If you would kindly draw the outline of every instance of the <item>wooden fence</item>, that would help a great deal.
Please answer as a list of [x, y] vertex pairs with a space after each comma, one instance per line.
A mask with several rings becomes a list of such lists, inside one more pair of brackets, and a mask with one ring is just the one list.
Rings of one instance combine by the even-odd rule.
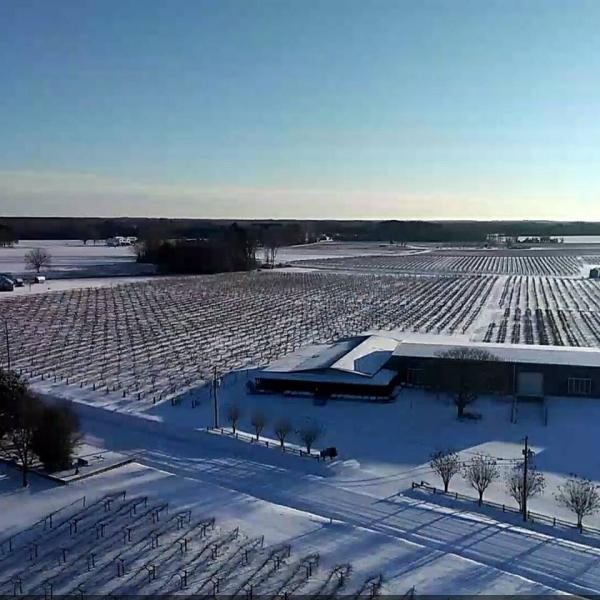
[[[600, 538], [600, 529], [592, 527], [586, 525], [579, 528], [576, 523], [555, 517], [527, 510], [527, 521], [531, 523], [540, 523], [554, 527], [562, 527], [567, 529], [579, 531], [581, 533], [592, 534]], [[444, 492], [444, 490], [430, 485], [423, 481], [419, 482], [412, 482], [412, 489], [418, 489], [458, 500], [461, 500], [479, 505], [478, 499], [456, 492]], [[522, 514], [521, 510], [517, 508], [488, 500], [482, 500], [481, 505], [499, 510], [505, 513], [510, 513], [520, 515]]]

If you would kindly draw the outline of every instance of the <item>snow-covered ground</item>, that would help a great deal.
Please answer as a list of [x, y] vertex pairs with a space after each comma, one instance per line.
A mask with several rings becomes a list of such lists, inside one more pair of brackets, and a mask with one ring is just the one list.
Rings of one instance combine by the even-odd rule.
[[13, 247], [0, 247], [0, 273], [9, 273], [15, 276], [31, 276], [34, 272], [26, 270], [25, 255], [34, 248], [42, 248], [48, 251], [51, 256], [51, 266], [42, 268], [42, 274], [54, 278], [123, 276], [141, 274], [148, 274], [152, 272], [149, 265], [140, 265], [135, 262], [135, 254], [130, 247], [109, 247], [101, 240], [95, 245], [90, 241], [85, 246], [81, 240], [21, 240]]
[[147, 275], [136, 275], [138, 276], [121, 277], [117, 276], [105, 277], [83, 277], [69, 278], [49, 279], [40, 284], [28, 283], [21, 287], [15, 288], [12, 292], [8, 292], [0, 298], [11, 298], [14, 296], [28, 296], [34, 294], [43, 294], [49, 292], [55, 292], [117, 286], [130, 283], [134, 283], [147, 282], [158, 278], [161, 276]]
[[402, 245], [379, 242], [339, 242], [331, 241], [283, 247], [277, 251], [276, 262], [290, 262], [302, 260], [314, 260], [330, 258], [343, 258], [367, 256], [399, 256], [427, 251], [427, 247], [420, 245]]
[[[415, 585], [418, 593], [550, 593], [554, 590], [579, 594], [600, 592], [600, 538], [529, 524], [526, 529], [499, 511], [478, 511], [474, 505], [444, 501], [409, 490], [413, 480], [440, 485], [427, 464], [432, 450], [453, 447], [466, 461], [477, 451], [491, 453], [507, 469], [520, 455], [525, 434], [536, 454], [534, 464], [547, 475], [547, 492], [529, 502], [531, 510], [572, 520], [572, 516], [554, 500], [555, 487], [573, 471], [600, 481], [600, 463], [594, 459], [600, 405], [593, 400], [549, 399], [549, 425], [545, 425], [540, 405], [521, 405], [516, 424], [510, 421], [511, 407], [507, 399], [481, 398], [473, 408], [483, 415], [480, 421], [460, 422], [449, 399], [407, 389], [391, 405], [336, 401], [317, 407], [308, 398], [245, 394], [246, 374], [228, 377], [219, 389], [221, 410], [234, 400], [244, 411], [239, 427], [251, 432], [250, 417], [255, 408], [261, 408], [272, 424], [278, 416], [288, 416], [297, 427], [306, 419], [316, 420], [326, 431], [318, 446], [335, 445], [341, 454], [337, 461], [324, 463], [202, 431], [212, 420], [212, 403], [205, 388], [183, 398], [180, 404], [140, 405], [135, 412], [131, 406], [103, 405], [91, 394], [79, 407], [83, 426], [93, 442], [118, 452], [137, 453], [144, 468], [126, 484], [120, 469], [98, 481], [117, 479], [120, 485], [141, 494], [150, 486], [152, 496], [182, 506], [199, 501], [199, 516], [215, 516], [227, 529], [238, 524], [250, 536], [264, 534], [269, 544], [290, 540], [296, 557], [319, 551], [325, 571], [347, 561], [353, 565], [352, 592], [370, 575], [382, 572], [388, 592], [402, 594]], [[500, 479], [486, 493], [486, 498], [514, 506]], [[459, 475], [451, 483], [452, 490], [474, 495]], [[45, 383], [42, 390], [47, 394], [60, 394], [68, 388]], [[599, 517], [587, 519], [589, 525], [600, 526]], [[37, 497], [35, 486], [25, 496]], [[264, 435], [273, 438], [268, 424]], [[94, 481], [77, 485], [100, 485]]]
[[[530, 501], [531, 510], [571, 521], [574, 517], [554, 500], [557, 488], [573, 471], [600, 483], [600, 463], [596, 455], [600, 402], [594, 400], [550, 398], [545, 405], [520, 404], [515, 422], [511, 422], [511, 400], [481, 397], [472, 408], [483, 416], [479, 421], [458, 421], [450, 398], [404, 389], [392, 404], [332, 401], [316, 407], [310, 398], [248, 394], [245, 387], [253, 372], [239, 371], [225, 376], [218, 391], [222, 425], [226, 427], [226, 407], [235, 402], [243, 412], [238, 427], [251, 433], [251, 415], [260, 408], [268, 420], [262, 439], [274, 441], [272, 425], [280, 417], [288, 417], [296, 429], [307, 420], [317, 422], [325, 431], [315, 447], [337, 446], [339, 458], [325, 463], [277, 449], [205, 432], [213, 422], [213, 402], [197, 368], [203, 354], [247, 360], [256, 348], [256, 330], [245, 307], [253, 287], [268, 281], [267, 292], [256, 302], [265, 323], [277, 322], [283, 332], [259, 341], [276, 349], [334, 333], [325, 331], [334, 316], [338, 327], [347, 327], [348, 302], [333, 302], [335, 290], [346, 289], [356, 303], [356, 329], [375, 328], [376, 321], [398, 315], [410, 330], [440, 318], [440, 305], [468, 323], [467, 335], [483, 336], [491, 319], [498, 319], [506, 308], [525, 310], [528, 295], [544, 309], [595, 314], [597, 292], [589, 282], [529, 277], [527, 288], [515, 278], [392, 278], [315, 274], [326, 284], [315, 291], [304, 278], [292, 296], [295, 284], [274, 273], [248, 275], [252, 282], [234, 291], [230, 284], [237, 276], [189, 279], [202, 293], [202, 303], [192, 298], [187, 280], [123, 287], [80, 294], [70, 293], [79, 284], [72, 282], [45, 298], [31, 298], [31, 314], [25, 300], [17, 297], [10, 311], [23, 320], [23, 332], [36, 323], [45, 332], [40, 315], [58, 307], [71, 316], [71, 305], [85, 312], [84, 328], [95, 341], [93, 352], [84, 360], [87, 377], [98, 369], [103, 378], [114, 369], [115, 339], [125, 340], [121, 328], [127, 314], [160, 367], [166, 332], [175, 331], [184, 344], [172, 360], [174, 381], [185, 376], [188, 388], [173, 406], [170, 397], [128, 395], [111, 385], [97, 388], [87, 379], [69, 385], [32, 361], [31, 386], [50, 400], [70, 397], [76, 404], [88, 444], [139, 458], [135, 463], [59, 488], [33, 476], [30, 488], [21, 491], [17, 473], [0, 471], [0, 581], [2, 594], [12, 594], [19, 575], [24, 593], [179, 593], [178, 577], [189, 570], [188, 592], [211, 593], [215, 578], [221, 577], [219, 594], [245, 593], [251, 584], [256, 595], [290, 591], [303, 594], [344, 595], [370, 591], [364, 583], [381, 574], [384, 593], [403, 595], [414, 588], [417, 594], [600, 594], [600, 537], [532, 523], [524, 526], [510, 514], [412, 490], [412, 481], [441, 485], [428, 464], [433, 450], [453, 448], [467, 462], [478, 451], [496, 456], [504, 473], [519, 459], [526, 434], [535, 453], [534, 463], [546, 476], [545, 494]], [[88, 508], [76, 535], [66, 526], [48, 531], [40, 527], [18, 539], [30, 541], [39, 534], [38, 556], [30, 562], [31, 544], [8, 553], [6, 538], [85, 494]], [[76, 328], [63, 329], [50, 319], [47, 326], [67, 338], [48, 349], [48, 358], [60, 353], [59, 367], [71, 368], [86, 349], [82, 346], [70, 357], [63, 354]], [[141, 385], [160, 384], [143, 370], [150, 362], [135, 343], [121, 358], [138, 357], [135, 373]], [[501, 477], [486, 493], [486, 498], [514, 507]], [[482, 306], [459, 315], [447, 291], [461, 292], [454, 304], [467, 305], [460, 298], [481, 297]], [[93, 502], [105, 494], [126, 489], [128, 494], [108, 509]], [[203, 344], [189, 343], [196, 330], [212, 315], [214, 320]], [[187, 309], [170, 320], [162, 309], [177, 297]], [[451, 490], [474, 496], [467, 483], [458, 475], [452, 480]], [[204, 539], [197, 533], [199, 521], [215, 517], [215, 526]], [[130, 503], [147, 496], [148, 515], [132, 512]], [[168, 502], [170, 512], [153, 523], [152, 508]], [[318, 552], [320, 566], [304, 580], [307, 561]], [[309, 291], [312, 297], [308, 317], [296, 321]], [[191, 509], [190, 521], [179, 528], [177, 513]], [[339, 573], [351, 565], [344, 587], [338, 589]], [[106, 521], [107, 533], [101, 537], [91, 525]], [[112, 323], [118, 338], [98, 337]], [[219, 282], [218, 295], [206, 295], [212, 280]], [[125, 313], [113, 300], [132, 298]], [[86, 560], [95, 551], [98, 565], [88, 570]], [[187, 552], [180, 552], [181, 535], [190, 538]], [[588, 525], [600, 528], [599, 514], [585, 520]], [[151, 582], [147, 566], [157, 565], [157, 577]], [[157, 293], [158, 302], [146, 303], [144, 294]], [[418, 290], [423, 301], [409, 298], [409, 290]], [[152, 531], [160, 533], [159, 547], [153, 547]], [[133, 527], [131, 543], [123, 539], [128, 527]], [[125, 565], [125, 575], [117, 577], [117, 563]], [[225, 312], [240, 319], [223, 322]], [[19, 332], [10, 331], [16, 349]], [[180, 370], [188, 360], [193, 370]], [[290, 544], [290, 556], [281, 549]], [[277, 570], [275, 556], [283, 559]], [[289, 442], [300, 443], [293, 433]]]
[[[383, 593], [403, 595], [413, 588], [422, 594], [492, 593], [549, 594], [562, 587], [561, 573], [551, 575], [545, 584], [527, 577], [527, 567], [509, 571], [450, 551], [419, 532], [408, 532], [396, 518], [386, 524], [383, 511], [372, 505], [366, 514], [336, 519], [265, 500], [209, 482], [199, 472], [185, 477], [160, 469], [134, 464], [64, 488], [52, 489], [36, 480], [26, 492], [16, 489], [17, 482], [0, 480], [3, 490], [0, 500], [3, 510], [3, 550], [0, 562], [2, 593], [11, 595], [20, 576], [23, 593], [54, 593], [118, 594], [129, 593], [193, 593], [201, 590], [218, 575], [220, 579], [220, 594], [244, 593], [251, 584], [255, 595], [287, 590], [304, 594], [325, 593], [358, 594], [370, 577], [383, 575]], [[13, 552], [8, 552], [7, 536], [72, 501], [76, 505], [55, 516], [52, 530], [40, 526], [28, 535], [13, 540]], [[458, 517], [432, 506], [431, 510], [437, 519], [455, 519], [457, 528], [492, 527], [491, 522], [463, 516]], [[350, 564], [344, 587], [337, 590], [338, 578], [329, 579], [333, 573]], [[144, 514], [166, 502], [170, 504], [156, 522]], [[125, 490], [125, 498], [115, 498], [108, 511], [99, 498]], [[315, 488], [315, 502], [334, 502], [335, 497]], [[409, 500], [404, 509], [425, 514], [428, 507]], [[202, 536], [198, 523], [214, 517], [216, 523]], [[307, 580], [303, 565], [318, 555], [318, 561]], [[77, 534], [69, 531], [70, 516], [78, 510]], [[178, 575], [187, 570], [187, 588], [180, 591]], [[277, 570], [268, 558], [278, 553], [284, 559]], [[146, 565], [156, 565], [156, 580], [149, 581]], [[188, 510], [192, 512], [179, 528], [176, 516]], [[37, 541], [37, 558], [29, 560], [33, 541]], [[152, 532], [160, 534], [158, 547], [152, 548]], [[87, 509], [75, 502], [85, 494]], [[178, 542], [185, 538], [188, 548], [183, 553]], [[126, 572], [117, 577], [119, 558]], [[99, 539], [97, 523], [107, 523]], [[130, 527], [130, 539], [123, 543], [126, 527]], [[137, 509], [134, 514], [126, 508], [137, 502]], [[353, 494], [352, 502], [368, 500]], [[569, 589], [584, 590], [573, 582]], [[91, 553], [95, 564], [88, 568]], [[378, 513], [378, 522], [368, 523]], [[215, 546], [219, 549], [216, 555], [210, 553]], [[271, 473], [273, 478], [287, 473]]]
[[[227, 428], [227, 407], [235, 403], [242, 412], [238, 429], [252, 433], [251, 416], [260, 409], [269, 419], [262, 438], [276, 441], [272, 426], [281, 417], [288, 417], [297, 430], [306, 421], [317, 422], [325, 430], [317, 447], [336, 446], [340, 455], [339, 461], [309, 467], [344, 485], [378, 498], [384, 498], [409, 490], [413, 481], [425, 480], [434, 485], [439, 484], [428, 464], [431, 453], [439, 449], [451, 448], [462, 453], [465, 460], [480, 451], [498, 457], [507, 468], [520, 458], [524, 437], [528, 435], [532, 449], [536, 452], [535, 465], [547, 474], [547, 490], [543, 496], [531, 500], [531, 510], [570, 520], [573, 516], [555, 502], [555, 486], [572, 472], [600, 481], [600, 461], [587, 460], [584, 468], [576, 466], [580, 456], [593, 456], [600, 417], [600, 403], [593, 399], [567, 398], [547, 398], [545, 407], [538, 403], [518, 404], [516, 424], [511, 422], [512, 402], [509, 398], [483, 397], [472, 408], [483, 416], [478, 422], [456, 420], [456, 409], [449, 397], [432, 395], [419, 390], [402, 390], [392, 404], [332, 400], [324, 406], [316, 406], [310, 398], [246, 393], [246, 382], [252, 378], [252, 370], [233, 374], [224, 379], [219, 389], [220, 425]], [[70, 398], [85, 403], [84, 414], [141, 426], [140, 419], [149, 430], [167, 432], [176, 437], [213, 425], [213, 404], [208, 386], [189, 391], [175, 407], [168, 401], [153, 405], [147, 402], [123, 403], [91, 394], [85, 395], [69, 386], [39, 381], [33, 386], [43, 394]], [[490, 487], [490, 499], [515, 507], [501, 479]], [[280, 452], [264, 448], [255, 448], [271, 460], [297, 463], [299, 459], [290, 456], [280, 457]], [[473, 495], [473, 490], [458, 476], [452, 485], [452, 490]], [[246, 452], [248, 443], [220, 440], [222, 445]], [[589, 524], [600, 528], [600, 515], [590, 519]], [[299, 444], [300, 440], [292, 434], [288, 441]], [[192, 439], [209, 435], [196, 431]], [[567, 449], [562, 441], [566, 439], [571, 440]]]

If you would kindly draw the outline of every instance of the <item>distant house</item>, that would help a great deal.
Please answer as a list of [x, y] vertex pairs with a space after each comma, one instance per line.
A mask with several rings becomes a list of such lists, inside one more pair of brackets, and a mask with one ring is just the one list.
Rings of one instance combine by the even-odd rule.
[[486, 235], [486, 241], [491, 244], [498, 245], [510, 245], [515, 241], [515, 237], [502, 233], [491, 233]]
[[131, 246], [136, 243], [138, 238], [134, 236], [115, 236], [106, 240], [106, 245], [114, 247], [127, 246]]

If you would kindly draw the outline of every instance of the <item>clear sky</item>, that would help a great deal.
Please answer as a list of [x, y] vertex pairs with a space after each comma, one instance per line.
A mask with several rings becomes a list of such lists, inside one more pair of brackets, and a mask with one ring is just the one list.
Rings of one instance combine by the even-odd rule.
[[0, 0], [0, 215], [128, 215], [253, 218], [541, 218], [600, 220], [600, 1], [560, 0], [411, 0]]

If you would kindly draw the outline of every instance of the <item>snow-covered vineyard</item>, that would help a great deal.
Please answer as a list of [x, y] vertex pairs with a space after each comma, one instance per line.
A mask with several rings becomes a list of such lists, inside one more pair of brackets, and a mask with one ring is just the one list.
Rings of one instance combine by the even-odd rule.
[[10, 323], [9, 334], [14, 364], [32, 380], [48, 379], [125, 398], [160, 400], [177, 394], [211, 377], [215, 369], [221, 374], [250, 365], [263, 365], [306, 344], [327, 341], [373, 329], [393, 329], [441, 333], [467, 333], [478, 317], [496, 281], [494, 277], [434, 277], [406, 278], [309, 273], [253, 273], [179, 279], [163, 279], [145, 283], [33, 295], [3, 302], [2, 311]]
[[[371, 597], [393, 593], [403, 598], [421, 594], [596, 594], [600, 588], [600, 546], [593, 530], [600, 529], [600, 515], [585, 517], [586, 532], [575, 531], [571, 512], [555, 500], [557, 491], [572, 470], [600, 482], [595, 456], [599, 407], [596, 399], [568, 397], [517, 406], [505, 397], [480, 397], [475, 403], [478, 419], [459, 420], [450, 397], [409, 388], [394, 391], [394, 403], [312, 402], [303, 396], [251, 392], [252, 366], [265, 366], [299, 348], [366, 332], [382, 331], [402, 341], [404, 332], [453, 335], [469, 346], [470, 341], [600, 347], [600, 282], [580, 277], [596, 257], [556, 256], [486, 257], [429, 255], [431, 267], [416, 265], [414, 271], [377, 268], [373, 264], [426, 258], [426, 253], [394, 257], [353, 258], [373, 265], [325, 269], [292, 268], [198, 277], [167, 277], [81, 287], [86, 283], [20, 291], [0, 299], [0, 309], [6, 320], [12, 364], [45, 399], [72, 399], [88, 444], [127, 457], [128, 462], [60, 486], [32, 473], [29, 488], [20, 489], [19, 474], [11, 466], [0, 467], [0, 594], [44, 597], [147, 594], [257, 597]], [[502, 474], [485, 491], [487, 506], [477, 508], [469, 481], [457, 475], [449, 488], [457, 497], [418, 493], [412, 483], [441, 484], [429, 460], [441, 444], [458, 452], [464, 464], [480, 451], [497, 459]], [[511, 511], [518, 505], [506, 488], [505, 477], [520, 459], [525, 435], [533, 448], [532, 465], [545, 475], [547, 489], [528, 504], [532, 513], [547, 520], [523, 524]], [[317, 423], [321, 436], [313, 451], [336, 446], [337, 459], [315, 461], [280, 449], [273, 435], [279, 422], [286, 418], [296, 429], [304, 423]], [[227, 411], [234, 403], [240, 410], [237, 437], [227, 429]], [[256, 443], [249, 441], [256, 413], [264, 414], [267, 424]], [[437, 260], [470, 261], [465, 269], [433, 266]], [[218, 396], [221, 430], [206, 431], [216, 414], [213, 401]], [[223, 374], [217, 393], [203, 382]], [[0, 342], [0, 365], [7, 365], [6, 344]]]
[[338, 592], [371, 595], [377, 592], [382, 580], [376, 575], [358, 583], [352, 580], [352, 566], [346, 563], [323, 566], [318, 553], [296, 556], [290, 543], [266, 545], [264, 536], [248, 536], [238, 527], [225, 529], [211, 516], [195, 515], [192, 510], [170, 511], [169, 504], [140, 496], [129, 497], [125, 491], [106, 495], [86, 506], [83, 499], [47, 516], [37, 524], [3, 541], [0, 565], [3, 579], [0, 583], [0, 592], [4, 595], [70, 595], [82, 597], [86, 595], [188, 594], [245, 596], [262, 595], [275, 597], [287, 594], [303, 594], [332, 597]]
[[558, 278], [511, 276], [504, 282], [498, 302], [498, 308], [502, 310], [488, 325], [483, 341], [568, 346], [600, 346], [600, 298], [598, 282], [588, 280], [577, 280]]
[[[307, 344], [326, 342], [370, 330], [389, 330], [443, 334], [465, 334], [477, 341], [578, 346], [600, 346], [600, 288], [595, 281], [567, 278], [511, 276], [427, 276], [355, 275], [321, 272], [232, 274], [179, 279], [167, 278], [141, 283], [31, 295], [2, 301], [2, 310], [8, 321], [13, 364], [31, 379], [56, 381], [125, 399], [159, 401], [177, 395], [211, 378], [215, 372], [219, 375], [248, 366], [262, 366]], [[7, 362], [5, 344], [0, 349], [3, 365]]]
[[[573, 276], [579, 275], [584, 264], [583, 259], [576, 256], [517, 256], [467, 255], [463, 252], [455, 255], [428, 253], [388, 256], [375, 256], [328, 258], [318, 260], [298, 261], [297, 264], [313, 267], [365, 271], [378, 271], [408, 273], [441, 273], [517, 275]], [[590, 261], [597, 257], [586, 257], [586, 262]]]

